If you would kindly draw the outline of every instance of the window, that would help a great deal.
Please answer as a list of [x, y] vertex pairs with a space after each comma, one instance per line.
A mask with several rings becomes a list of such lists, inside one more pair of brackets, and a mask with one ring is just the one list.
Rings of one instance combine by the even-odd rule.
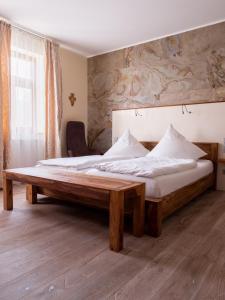
[[17, 47], [16, 40], [12, 43], [11, 60], [11, 139], [30, 139], [34, 140], [40, 138], [40, 135], [44, 135], [45, 125], [45, 112], [44, 89], [44, 55], [43, 55], [37, 51], [32, 50], [30, 46], [26, 49], [27, 42], [23, 47]]
[[11, 119], [10, 123], [11, 141], [11, 146], [10, 167], [18, 167], [35, 165], [37, 161], [44, 158], [45, 152], [45, 44], [44, 40], [23, 31], [14, 28], [12, 29], [11, 48]]

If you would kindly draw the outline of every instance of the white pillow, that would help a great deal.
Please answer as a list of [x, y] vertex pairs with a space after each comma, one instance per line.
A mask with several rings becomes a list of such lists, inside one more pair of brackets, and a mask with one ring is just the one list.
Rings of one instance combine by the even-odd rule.
[[190, 142], [182, 135], [177, 131], [176, 131], [172, 125], [170, 125], [162, 139], [160, 141], [147, 156], [162, 157], [181, 159], [192, 159], [197, 160], [202, 157], [206, 155], [207, 154], [198, 147]]
[[133, 158], [146, 156], [149, 152], [142, 144], [138, 142], [136, 138], [131, 134], [129, 130], [126, 130], [123, 134], [115, 143], [104, 155], [107, 156], [123, 156]]

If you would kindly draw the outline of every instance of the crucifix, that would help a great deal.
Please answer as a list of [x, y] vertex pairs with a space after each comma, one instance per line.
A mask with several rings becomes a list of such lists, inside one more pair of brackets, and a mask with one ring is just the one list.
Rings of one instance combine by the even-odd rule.
[[75, 94], [73, 93], [72, 92], [68, 98], [71, 104], [71, 106], [74, 106], [74, 104], [76, 100]]

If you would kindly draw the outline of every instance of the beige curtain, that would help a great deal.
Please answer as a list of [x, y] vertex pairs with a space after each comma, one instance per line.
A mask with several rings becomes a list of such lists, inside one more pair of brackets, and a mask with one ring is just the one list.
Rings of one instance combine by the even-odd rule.
[[46, 97], [46, 126], [45, 149], [45, 153], [46, 159], [50, 158], [59, 157], [61, 156], [61, 143], [60, 139], [61, 131], [62, 107], [62, 87], [61, 68], [59, 52], [59, 46], [51, 41], [46, 41], [46, 85], [45, 89]]
[[[10, 123], [9, 118], [10, 120], [10, 67], [11, 45], [11, 26], [3, 21], [0, 21], [0, 172], [7, 167], [8, 162], [9, 158], [9, 153], [10, 131]], [[0, 176], [0, 186], [2, 186], [2, 176]]]

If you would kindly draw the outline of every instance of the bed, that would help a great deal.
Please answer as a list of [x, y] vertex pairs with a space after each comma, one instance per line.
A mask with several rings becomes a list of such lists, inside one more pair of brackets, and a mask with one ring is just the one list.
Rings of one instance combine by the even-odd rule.
[[[89, 175], [109, 177], [124, 180], [132, 180], [141, 182], [145, 182], [146, 190], [145, 204], [146, 208], [146, 232], [152, 236], [157, 237], [162, 233], [162, 223], [164, 219], [193, 199], [205, 191], [210, 188], [215, 188], [216, 184], [217, 163], [218, 157], [218, 143], [194, 143], [208, 154], [203, 159], [199, 160], [195, 169], [189, 170], [175, 174], [166, 175], [153, 179], [149, 179], [128, 175], [103, 172], [92, 168], [81, 171]], [[38, 188], [38, 193], [57, 198], [62, 200], [66, 199], [72, 201], [80, 202], [80, 203], [107, 209], [109, 208], [109, 203], [106, 201], [97, 201], [76, 197], [76, 200], [69, 192], [67, 193], [55, 192], [48, 188]], [[132, 201], [125, 201], [125, 212], [128, 214], [132, 213]], [[152, 150], [158, 142], [141, 142], [148, 150]], [[67, 172], [73, 172], [71, 170]]]

